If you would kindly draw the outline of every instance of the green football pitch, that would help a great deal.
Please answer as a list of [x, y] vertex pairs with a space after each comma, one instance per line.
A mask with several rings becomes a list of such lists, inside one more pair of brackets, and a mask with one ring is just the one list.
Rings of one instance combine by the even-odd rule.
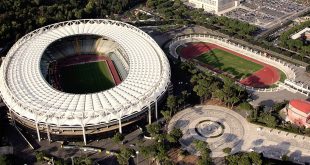
[[60, 73], [60, 83], [63, 91], [66, 92], [79, 94], [86, 93], [92, 93], [101, 91], [112, 87], [115, 86], [113, 79], [106, 62], [90, 62], [92, 63], [81, 64], [70, 66], [65, 67], [61, 68]]
[[263, 68], [263, 66], [253, 62], [240, 57], [220, 49], [214, 49], [195, 58], [197, 59], [197, 60], [210, 66], [215, 68], [233, 75], [238, 79], [244, 78], [249, 76], [253, 73]]

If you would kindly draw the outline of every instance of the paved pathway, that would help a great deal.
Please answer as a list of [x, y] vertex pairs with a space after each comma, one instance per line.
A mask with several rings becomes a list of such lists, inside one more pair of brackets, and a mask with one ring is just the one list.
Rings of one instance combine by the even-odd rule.
[[[237, 152], [241, 150], [241, 146], [246, 135], [245, 134], [246, 130], [248, 130], [248, 126], [246, 120], [241, 116], [233, 111], [222, 107], [209, 105], [204, 107], [201, 106], [187, 109], [175, 115], [169, 124], [168, 129], [170, 131], [173, 127], [180, 128], [183, 132], [184, 135], [180, 142], [191, 152], [195, 152], [193, 145], [191, 144], [195, 139], [202, 140], [208, 142], [209, 146], [212, 151], [212, 157], [220, 157], [225, 155], [222, 152], [222, 150], [227, 147], [233, 148], [233, 152]], [[212, 121], [221, 125], [223, 130], [220, 134], [215, 135], [215, 137], [208, 138], [196, 127], [201, 127], [200, 123], [201, 124], [207, 121]], [[210, 130], [208, 131], [218, 132], [218, 130]]]
[[255, 106], [263, 105], [270, 106], [277, 102], [281, 102], [285, 100], [300, 99], [305, 99], [309, 98], [307, 96], [297, 92], [295, 93], [292, 92], [285, 89], [282, 90], [273, 92], [254, 92], [252, 97], [253, 99], [254, 100], [250, 103], [253, 104]]
[[[208, 142], [212, 151], [212, 157], [221, 157], [226, 155], [222, 151], [223, 148], [228, 147], [232, 147], [232, 153], [240, 151], [254, 151], [263, 153], [265, 156], [277, 159], [281, 159], [282, 155], [287, 154], [290, 158], [292, 160], [296, 162], [310, 162], [310, 137], [307, 137], [273, 129], [263, 127], [249, 123], [244, 118], [234, 111], [223, 107], [210, 105], [198, 106], [186, 109], [176, 114], [171, 120], [168, 126], [168, 131], [175, 127], [181, 129], [184, 134], [180, 142], [181, 142], [184, 148], [193, 153], [196, 153], [192, 143], [195, 139], [202, 140]], [[219, 135], [220, 130], [212, 130], [217, 127], [213, 125], [210, 129], [210, 120], [225, 126], [223, 128], [223, 132]], [[217, 134], [217, 136], [210, 138], [208, 133], [211, 131], [211, 135]], [[207, 128], [202, 128], [204, 126]]]

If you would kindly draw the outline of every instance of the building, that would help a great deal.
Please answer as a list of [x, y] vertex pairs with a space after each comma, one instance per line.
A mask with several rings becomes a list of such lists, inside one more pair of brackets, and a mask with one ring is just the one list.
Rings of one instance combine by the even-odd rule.
[[286, 108], [287, 114], [287, 119], [291, 122], [299, 126], [304, 126], [308, 128], [310, 127], [310, 102], [303, 100], [291, 100], [287, 106]]
[[306, 33], [307, 35], [310, 31], [310, 28], [308, 27], [306, 28], [305, 28], [298, 32], [292, 35], [291, 38], [292, 39], [296, 40], [297, 39], [301, 38], [305, 36]]
[[239, 5], [240, 3], [240, 1], [238, 0], [189, 0], [189, 4], [194, 7], [197, 8], [201, 8], [210, 13], [216, 14], [220, 15], [222, 11], [223, 12], [227, 10], [232, 9]]
[[303, 17], [299, 17], [293, 20], [295, 22], [298, 24], [301, 24], [302, 23], [310, 20], [310, 16], [305, 16]]
[[[51, 137], [60, 136], [78, 136], [83, 137], [84, 143], [87, 141], [86, 136], [117, 129], [122, 133], [122, 127], [138, 121], [143, 115], [151, 123], [152, 113], [157, 119], [157, 113], [158, 102], [165, 94], [170, 82], [170, 66], [165, 54], [162, 50], [152, 38], [141, 30], [131, 25], [122, 22], [102, 19], [89, 19], [85, 20], [75, 20], [57, 23], [40, 28], [31, 32], [20, 39], [13, 45], [3, 62], [0, 69], [0, 88], [1, 96], [8, 109], [13, 122], [31, 129], [35, 131], [39, 141], [42, 134], [51, 142]], [[49, 73], [49, 68], [53, 62], [64, 57], [71, 56], [75, 54], [90, 54], [95, 52], [108, 54], [112, 53], [111, 57], [114, 61], [123, 80], [121, 83], [107, 90], [91, 93], [76, 94], [63, 92], [53, 87], [46, 79]], [[72, 36], [81, 36], [82, 40], [67, 40]], [[69, 45], [73, 43], [79, 45], [79, 49], [72, 49]], [[100, 37], [100, 40], [93, 40], [93, 36]], [[50, 47], [54, 43], [58, 43], [56, 48]]]

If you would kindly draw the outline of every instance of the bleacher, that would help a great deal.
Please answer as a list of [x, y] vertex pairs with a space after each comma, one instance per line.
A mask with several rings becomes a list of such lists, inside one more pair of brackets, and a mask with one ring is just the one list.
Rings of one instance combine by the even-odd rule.
[[71, 37], [60, 39], [61, 43], [57, 41], [52, 44], [47, 48], [42, 57], [40, 65], [43, 76], [47, 79], [49, 79], [49, 73], [52, 65], [50, 64], [60, 59], [76, 55], [88, 55], [92, 54], [105, 55], [109, 56], [113, 62], [118, 72], [121, 79], [123, 80], [127, 77], [129, 68], [129, 61], [128, 57], [119, 47], [118, 43], [113, 41], [98, 37], [99, 36], [71, 36]]
[[107, 55], [110, 57], [114, 64], [120, 76], [121, 80], [123, 80], [127, 77], [129, 68], [128, 65], [123, 58], [122, 59], [124, 60], [122, 60], [118, 57], [123, 57], [120, 55], [118, 51], [114, 51], [116, 52], [112, 52]]
[[118, 48], [118, 44], [113, 41], [102, 39], [98, 39], [96, 45], [96, 52], [103, 54], [107, 54], [113, 51], [117, 48]]

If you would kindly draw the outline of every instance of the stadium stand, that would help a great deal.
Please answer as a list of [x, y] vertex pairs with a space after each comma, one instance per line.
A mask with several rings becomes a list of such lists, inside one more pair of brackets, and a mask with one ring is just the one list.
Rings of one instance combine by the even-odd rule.
[[[157, 105], [159, 101], [164, 95], [170, 83], [170, 70], [169, 63], [165, 55], [161, 49], [153, 39], [141, 30], [133, 26], [122, 22], [102, 19], [90, 19], [86, 20], [75, 20], [58, 23], [46, 26], [29, 33], [16, 42], [9, 51], [0, 68], [0, 89], [4, 104], [6, 104], [13, 119], [22, 125], [35, 130], [37, 134], [38, 140], [41, 140], [41, 134], [46, 134], [50, 142], [52, 134], [62, 136], [71, 136], [73, 135], [82, 136], [85, 144], [87, 143], [86, 135], [100, 133], [117, 129], [122, 133], [122, 127], [141, 119], [146, 113], [150, 123], [152, 112], [157, 119]], [[118, 85], [110, 89], [100, 92], [84, 94], [73, 94], [60, 91], [56, 89], [47, 83], [46, 79], [50, 79], [57, 80], [57, 76], [53, 78], [48, 78], [49, 72], [54, 72], [54, 66], [58, 64], [59, 59], [76, 55], [88, 55], [91, 53], [99, 54], [105, 56], [111, 52], [115, 53], [115, 58], [114, 62], [119, 66], [118, 70], [124, 69], [122, 75], [123, 81]]]

